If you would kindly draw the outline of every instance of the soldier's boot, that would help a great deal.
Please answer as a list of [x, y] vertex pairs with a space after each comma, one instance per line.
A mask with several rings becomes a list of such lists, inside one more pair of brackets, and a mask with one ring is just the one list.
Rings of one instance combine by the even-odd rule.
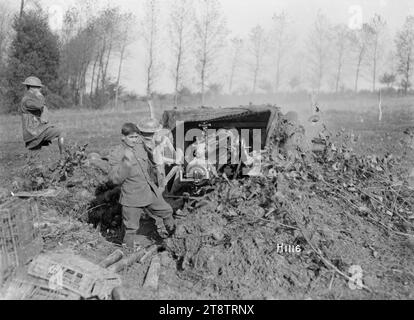
[[170, 237], [175, 234], [176, 228], [176, 224], [174, 219], [172, 216], [164, 219], [163, 218], [163, 222], [169, 237]]

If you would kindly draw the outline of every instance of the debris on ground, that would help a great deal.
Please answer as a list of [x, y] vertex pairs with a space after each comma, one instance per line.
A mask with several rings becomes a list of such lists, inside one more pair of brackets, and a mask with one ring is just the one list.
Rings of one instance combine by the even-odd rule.
[[39, 209], [37, 203], [32, 199], [24, 200], [14, 198], [0, 205], [0, 286], [19, 269], [20, 269], [29, 261], [38, 254], [39, 254], [43, 247], [43, 241], [38, 231], [34, 226], [39, 217]]
[[149, 288], [154, 290], [158, 289], [159, 271], [161, 266], [160, 265], [160, 259], [158, 256], [154, 256], [151, 261], [151, 263], [147, 273], [145, 281], [143, 285], [144, 288]]
[[83, 299], [109, 299], [114, 288], [121, 285], [121, 278], [113, 272], [99, 266], [71, 252], [64, 252], [60, 253], [52, 253], [42, 254], [36, 257], [30, 264], [28, 268], [28, 274], [33, 277], [42, 279], [49, 282], [53, 282], [57, 289], [63, 288], [77, 294]]
[[[350, 266], [358, 262], [369, 275], [369, 284], [361, 286], [370, 294], [379, 297], [387, 297], [390, 284], [380, 280], [380, 270], [374, 268], [373, 260], [383, 258], [392, 259], [406, 270], [412, 267], [412, 250], [403, 246], [414, 238], [413, 221], [408, 220], [414, 208], [414, 193], [397, 169], [400, 159], [390, 154], [381, 157], [377, 155], [358, 156], [352, 149], [352, 138], [341, 131], [334, 136], [325, 130], [320, 135], [324, 146], [307, 155], [299, 148], [294, 149], [295, 153], [269, 152], [262, 163], [264, 175], [243, 180], [223, 181], [217, 183], [214, 191], [205, 196], [203, 202], [189, 201], [184, 209], [180, 211], [179, 225], [175, 236], [167, 241], [167, 249], [177, 262], [179, 278], [196, 283], [197, 289], [211, 288], [211, 293], [206, 293], [205, 298], [225, 297], [230, 299], [275, 297], [292, 298], [321, 295], [336, 275], [349, 282], [353, 275], [348, 272]], [[404, 297], [413, 296], [412, 286], [397, 293]], [[378, 245], [388, 241], [389, 248], [382, 248], [382, 257], [378, 256]], [[396, 245], [400, 245], [400, 256], [396, 257], [393, 251]], [[410, 284], [414, 280], [406, 273]], [[299, 252], [292, 250], [299, 247]]]
[[[25, 292], [24, 297], [38, 297], [39, 293], [58, 299], [99, 297], [181, 299], [232, 299], [329, 298], [414, 298], [414, 275], [412, 271], [414, 243], [414, 190], [405, 164], [413, 159], [408, 147], [403, 145], [404, 152], [379, 154], [357, 152], [359, 137], [342, 129], [333, 133], [324, 125], [312, 144], [305, 143], [305, 133], [300, 124], [280, 119], [268, 147], [261, 157], [261, 175], [238, 179], [225, 177], [217, 178], [213, 186], [199, 187], [195, 194], [171, 195], [167, 198], [176, 210], [177, 228], [175, 235], [163, 242], [162, 249], [156, 246], [130, 253], [120, 246], [122, 237], [121, 208], [118, 203], [119, 189], [107, 182], [107, 163], [104, 156], [97, 154], [87, 154], [87, 146], [72, 146], [67, 152], [65, 161], [55, 164], [30, 165], [24, 169], [22, 177], [16, 177], [11, 190], [0, 191], [0, 202], [13, 192], [14, 196], [26, 197], [18, 201], [35, 201], [39, 210], [39, 220], [35, 224], [43, 238], [46, 255], [38, 256], [30, 270], [38, 279], [15, 279], [11, 286]], [[54, 263], [77, 272], [83, 272], [80, 267], [84, 262], [95, 271], [87, 286], [74, 290], [68, 281], [61, 292], [50, 290], [45, 279], [50, 276], [46, 267]], [[73, 250], [69, 260], [52, 252], [69, 248]], [[101, 282], [104, 293], [90, 291], [92, 281]], [[59, 190], [59, 196], [50, 196], [51, 190]], [[115, 281], [105, 285], [107, 276]], [[102, 262], [107, 256], [112, 265]], [[103, 276], [97, 276], [104, 270]]]

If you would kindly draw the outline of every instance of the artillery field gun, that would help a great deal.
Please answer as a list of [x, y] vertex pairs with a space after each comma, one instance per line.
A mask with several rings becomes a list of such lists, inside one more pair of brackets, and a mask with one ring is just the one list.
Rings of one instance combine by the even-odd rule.
[[250, 105], [233, 108], [204, 108], [165, 111], [162, 119], [164, 140], [160, 138], [164, 143], [154, 157], [157, 161], [158, 169], [161, 174], [158, 180], [160, 185], [166, 186], [168, 191], [175, 191], [173, 185], [193, 184], [198, 185], [211, 181], [216, 177], [222, 176], [235, 178], [240, 176], [257, 174], [260, 170], [260, 155], [269, 143], [271, 135], [274, 131], [281, 113], [279, 108], [270, 105], [262, 106], [254, 106]]

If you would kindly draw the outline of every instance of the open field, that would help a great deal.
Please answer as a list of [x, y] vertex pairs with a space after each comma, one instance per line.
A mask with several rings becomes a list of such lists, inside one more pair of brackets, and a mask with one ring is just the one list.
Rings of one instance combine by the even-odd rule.
[[[396, 133], [400, 132], [402, 137], [401, 129], [413, 125], [414, 121], [414, 97], [398, 98], [383, 98], [383, 121], [378, 123], [378, 100], [372, 98], [351, 98], [340, 100], [326, 99], [319, 102], [326, 122], [335, 129], [343, 128], [361, 133], [363, 141], [367, 141], [368, 145], [362, 147], [374, 147], [379, 151], [393, 151], [386, 148], [396, 146], [390, 136], [392, 132]], [[123, 123], [129, 121], [136, 122], [142, 116], [147, 116], [150, 112], [143, 106], [127, 105], [120, 110], [64, 110], [51, 112], [51, 122], [58, 124], [66, 133], [67, 143], [88, 144], [88, 151], [104, 153], [119, 142], [119, 130]], [[20, 115], [0, 115], [0, 176], [7, 179], [18, 166], [23, 164], [22, 158], [26, 151], [22, 142], [21, 124]], [[281, 108], [283, 113], [293, 110], [299, 112], [299, 119], [311, 136], [317, 134], [318, 127], [313, 127], [306, 121], [310, 114], [310, 102], [302, 100], [293, 101], [282, 97], [280, 101], [268, 100], [264, 97], [252, 101], [256, 104], [265, 103], [275, 104]], [[248, 104], [251, 100], [247, 98], [232, 99], [224, 97], [215, 101], [209, 101], [209, 105], [231, 107]], [[45, 155], [53, 158], [56, 154], [57, 146], [53, 146], [45, 150]], [[169, 108], [156, 106], [156, 114], [159, 119], [162, 114], [162, 110]]]
[[[175, 238], [167, 241], [167, 250], [160, 253], [161, 257], [160, 290], [155, 292], [142, 289], [142, 285], [148, 265], [135, 265], [122, 274], [128, 298], [143, 299], [289, 299], [414, 299], [414, 251], [413, 220], [402, 226], [396, 217], [387, 217], [378, 211], [378, 218], [385, 226], [398, 225], [401, 234], [385, 230], [362, 215], [357, 215], [347, 203], [330, 196], [329, 189], [325, 197], [316, 197], [317, 188], [309, 194], [299, 183], [296, 190], [284, 190], [298, 196], [296, 223], [288, 217], [281, 221], [286, 225], [301, 225], [300, 219], [304, 219], [309, 232], [306, 240], [320, 246], [322, 255], [329, 256], [334, 267], [346, 272], [351, 265], [360, 265], [364, 271], [364, 282], [372, 291], [349, 290], [347, 281], [321, 263], [297, 231], [261, 226], [259, 222], [250, 220], [249, 215], [239, 214], [248, 220], [233, 224], [217, 208], [206, 208], [190, 211], [186, 217], [179, 220], [185, 230]], [[414, 164], [414, 140], [408, 141], [404, 130], [414, 126], [414, 97], [383, 99], [383, 120], [378, 122], [378, 104], [375, 99], [319, 101], [322, 112], [322, 122], [314, 127], [306, 120], [310, 115], [310, 104], [306, 101], [288, 101], [281, 105], [283, 112], [296, 110], [309, 136], [317, 136], [324, 123], [331, 132], [342, 130], [360, 137], [353, 147], [358, 154], [383, 156], [390, 154], [403, 158], [394, 173], [400, 177], [407, 177]], [[121, 111], [85, 111], [65, 110], [52, 113], [50, 120], [65, 129], [68, 144], [88, 144], [88, 152], [98, 152], [104, 156], [119, 140], [119, 129], [124, 122], [135, 122], [141, 117], [147, 114], [147, 110], [133, 110], [127, 108]], [[7, 189], [24, 166], [26, 151], [21, 139], [21, 125], [19, 116], [2, 115], [0, 121], [0, 178]], [[118, 246], [98, 236], [96, 230], [84, 230], [78, 226], [76, 236], [49, 240], [47, 247], [53, 249], [62, 245], [74, 248], [76, 252], [97, 263]], [[286, 243], [293, 238], [306, 248], [303, 257], [288, 256], [283, 257], [265, 249], [274, 244], [275, 238]], [[227, 243], [209, 240], [204, 243], [197, 228], [206, 226], [221, 227], [222, 232], [228, 236], [240, 235]], [[41, 158], [46, 163], [53, 163], [59, 158], [56, 144], [42, 150]], [[411, 213], [403, 213], [412, 219], [414, 207], [410, 207]], [[221, 101], [216, 101], [217, 105], [229, 106]], [[184, 246], [187, 252], [180, 256]], [[235, 105], [247, 103], [241, 101]], [[258, 103], [269, 101], [252, 101]]]

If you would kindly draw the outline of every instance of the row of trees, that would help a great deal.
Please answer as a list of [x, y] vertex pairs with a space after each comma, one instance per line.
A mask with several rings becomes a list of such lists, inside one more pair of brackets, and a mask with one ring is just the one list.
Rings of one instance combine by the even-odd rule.
[[[101, 104], [109, 89], [116, 94], [114, 98], [118, 98], [122, 73], [122, 65], [127, 55], [126, 47], [134, 40], [131, 30], [136, 18], [130, 13], [122, 13], [118, 7], [110, 7], [102, 9], [97, 15], [92, 15], [95, 2], [85, 1], [80, 5], [72, 8], [66, 12], [63, 28], [60, 36], [61, 56], [60, 74], [62, 82], [69, 90], [72, 95], [72, 99], [76, 105], [83, 105], [85, 96], [95, 99], [97, 104]], [[109, 69], [110, 62], [118, 65], [117, 72], [111, 83]]]
[[323, 80], [329, 72], [329, 68], [332, 67], [335, 86], [335, 91], [338, 92], [342, 80], [345, 67], [353, 67], [354, 77], [354, 90], [358, 92], [358, 86], [362, 71], [367, 71], [371, 73], [372, 92], [376, 90], [378, 66], [378, 60], [384, 61], [386, 50], [391, 48], [385, 37], [386, 23], [384, 19], [379, 15], [375, 15], [368, 23], [364, 23], [360, 28], [354, 30], [343, 24], [331, 25], [326, 17], [319, 12], [318, 14], [310, 37], [309, 46], [313, 60], [311, 66], [315, 68], [312, 70], [313, 82], [318, 92], [322, 85]]
[[376, 92], [378, 82], [390, 88], [396, 84], [406, 95], [411, 86], [411, 81], [413, 65], [414, 41], [414, 16], [408, 16], [401, 29], [396, 34], [393, 41], [389, 34], [387, 24], [384, 18], [376, 14], [366, 23], [357, 28], [351, 28], [344, 24], [332, 24], [327, 17], [319, 11], [308, 35], [300, 43], [293, 31], [293, 23], [284, 12], [274, 15], [272, 28], [268, 31], [258, 24], [251, 31], [247, 39], [235, 38], [231, 39], [232, 57], [229, 80], [229, 92], [232, 92], [237, 66], [244, 67], [245, 72], [250, 75], [251, 86], [250, 91], [255, 93], [259, 85], [262, 90], [269, 92], [278, 92], [281, 88], [294, 90], [300, 87], [310, 89], [316, 92], [324, 91], [339, 92], [350, 86], [355, 92], [359, 92], [361, 78], [371, 83], [371, 91]]
[[[35, 0], [29, 0], [34, 4], [29, 11], [22, 0], [21, 12], [15, 13], [0, 3], [0, 96], [7, 96], [7, 105], [16, 106], [21, 96], [21, 80], [32, 74], [38, 75], [51, 91], [50, 96], [57, 105], [89, 105], [102, 106], [110, 99], [114, 99], [116, 105], [119, 95], [123, 93], [122, 80], [124, 62], [130, 58], [140, 59], [144, 67], [146, 96], [151, 97], [159, 86], [160, 80], [167, 72], [173, 83], [174, 103], [178, 105], [180, 95], [188, 92], [188, 87], [196, 90], [203, 105], [206, 92], [217, 92], [242, 93], [273, 92], [303, 89], [340, 92], [349, 87], [358, 92], [362, 78], [370, 83], [373, 92], [380, 82], [390, 88], [397, 84], [404, 93], [408, 92], [411, 86], [414, 46], [414, 16], [408, 16], [402, 27], [392, 40], [384, 17], [376, 15], [356, 29], [343, 24], [332, 24], [326, 16], [319, 11], [308, 35], [301, 38], [294, 32], [294, 23], [284, 11], [274, 15], [271, 28], [266, 29], [259, 25], [254, 27], [246, 38], [236, 37], [229, 39], [229, 33], [219, 0], [175, 0], [167, 10], [160, 7], [160, 0], [146, 0], [142, 12], [143, 16], [138, 19], [131, 13], [122, 12], [120, 8], [109, 6], [98, 8], [97, 0], [80, 1], [65, 12], [62, 30], [52, 32], [48, 24], [48, 17]], [[133, 56], [127, 47], [136, 40], [141, 42], [142, 52]]]
[[194, 8], [194, 0], [175, 0], [168, 13], [166, 28], [168, 32], [168, 43], [162, 41], [159, 0], [147, 0], [143, 22], [141, 30], [143, 35], [146, 53], [146, 93], [148, 97], [153, 93], [154, 83], [160, 78], [163, 65], [160, 53], [165, 47], [169, 48], [169, 54], [171, 58], [169, 71], [174, 84], [174, 101], [177, 105], [179, 95], [185, 88], [186, 83], [192, 78], [192, 74], [196, 73], [201, 97], [201, 101], [203, 105], [207, 88], [215, 69], [216, 63], [225, 44], [225, 39], [228, 33], [226, 26], [226, 21], [220, 9], [220, 4], [218, 0], [199, 0]]

